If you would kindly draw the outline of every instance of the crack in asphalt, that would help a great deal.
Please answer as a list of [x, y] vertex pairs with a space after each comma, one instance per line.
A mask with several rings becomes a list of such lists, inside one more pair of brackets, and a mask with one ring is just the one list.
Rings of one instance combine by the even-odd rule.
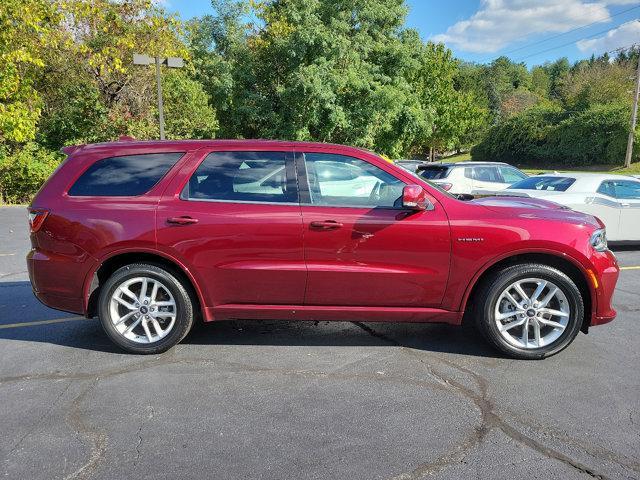
[[96, 378], [82, 391], [75, 397], [71, 404], [70, 410], [67, 418], [70, 425], [75, 432], [87, 438], [89, 442], [90, 452], [86, 462], [80, 467], [69, 475], [65, 476], [64, 480], [84, 479], [89, 477], [98, 467], [100, 463], [104, 460], [106, 449], [107, 438], [106, 434], [91, 426], [87, 421], [80, 407], [86, 397], [95, 387], [100, 380], [100, 376]]
[[[511, 410], [503, 409], [503, 412], [510, 416], [512, 420], [534, 430], [542, 435], [546, 435], [564, 444], [573, 446], [583, 451], [592, 457], [601, 460], [610, 462], [624, 468], [640, 473], [640, 463], [625, 456], [596, 445], [588, 445], [559, 431], [548, 426], [536, 423], [531, 419], [524, 419]], [[630, 424], [634, 426], [634, 422], [630, 419]]]
[[136, 447], [136, 457], [134, 460], [134, 468], [137, 464], [137, 463], [141, 456], [141, 446], [143, 442], [142, 430], [147, 421], [151, 420], [154, 417], [155, 413], [153, 406], [149, 405], [147, 408], [148, 413], [146, 417], [142, 421], [138, 429], [137, 433], [138, 441]]
[[[487, 433], [494, 429], [498, 429], [513, 440], [530, 448], [548, 458], [559, 461], [582, 473], [597, 479], [607, 479], [605, 475], [597, 473], [589, 467], [552, 448], [545, 445], [521, 432], [509, 424], [496, 413], [496, 408], [488, 396], [486, 379], [469, 369], [448, 360], [431, 355], [426, 352], [419, 352], [412, 348], [407, 347], [389, 336], [383, 334], [360, 322], [352, 322], [369, 334], [390, 344], [401, 348], [403, 352], [412, 356], [422, 363], [431, 374], [440, 378], [444, 382], [473, 403], [480, 412], [482, 420], [480, 426], [451, 451], [433, 461], [418, 466], [411, 471], [392, 477], [392, 480], [411, 480], [418, 479], [444, 469], [465, 456], [472, 448], [481, 443]], [[479, 389], [478, 393], [454, 379], [436, 371], [431, 364], [425, 361], [425, 357], [450, 367], [471, 376]]]

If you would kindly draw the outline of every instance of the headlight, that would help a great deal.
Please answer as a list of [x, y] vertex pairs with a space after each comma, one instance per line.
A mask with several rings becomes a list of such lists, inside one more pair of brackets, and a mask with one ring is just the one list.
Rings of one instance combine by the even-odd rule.
[[606, 229], [599, 229], [594, 232], [591, 236], [590, 241], [591, 246], [598, 252], [602, 252], [607, 251], [608, 247], [606, 235]]

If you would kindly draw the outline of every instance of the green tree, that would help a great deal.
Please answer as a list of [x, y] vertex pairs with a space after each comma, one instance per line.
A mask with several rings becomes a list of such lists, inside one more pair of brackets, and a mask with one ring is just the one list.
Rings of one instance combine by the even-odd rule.
[[[221, 99], [220, 91], [231, 93], [219, 107], [222, 131], [234, 136], [329, 141], [352, 144], [375, 149], [392, 156], [406, 155], [431, 126], [432, 112], [419, 101], [409, 80], [417, 75], [420, 64], [414, 53], [424, 47], [416, 32], [404, 29], [406, 7], [403, 0], [385, 1], [274, 0], [253, 3], [248, 16], [237, 2], [215, 2], [216, 10], [222, 12], [221, 18], [200, 20], [194, 38], [199, 46], [199, 64], [204, 66], [199, 75], [214, 99]], [[224, 65], [222, 81], [216, 80], [213, 88], [207, 84], [214, 82], [211, 65]]]
[[0, 142], [20, 143], [33, 139], [36, 133], [36, 125], [41, 113], [41, 98], [34, 86], [35, 77], [44, 68], [43, 54], [46, 49], [51, 47], [54, 37], [52, 27], [57, 22], [56, 13], [52, 3], [47, 0], [3, 0], [0, 4]]
[[[121, 135], [130, 135], [139, 138], [156, 138], [159, 134], [154, 69], [131, 65], [133, 52], [164, 56], [177, 55], [188, 57], [188, 52], [182, 39], [182, 29], [179, 20], [145, 0], [97, 1], [70, 0], [59, 5], [64, 20], [58, 27], [62, 41], [59, 49], [46, 52], [46, 72], [38, 78], [37, 88], [42, 92], [44, 108], [38, 140], [54, 150], [65, 144], [112, 140]], [[186, 68], [176, 71], [163, 68], [163, 83], [165, 87], [166, 132], [168, 138], [188, 138], [214, 137], [217, 127], [215, 112], [200, 84], [193, 77], [196, 70], [188, 63]]]

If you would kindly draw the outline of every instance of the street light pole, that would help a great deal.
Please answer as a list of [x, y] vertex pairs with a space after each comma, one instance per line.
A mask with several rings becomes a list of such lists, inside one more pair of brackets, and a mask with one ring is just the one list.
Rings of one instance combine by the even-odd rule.
[[161, 81], [160, 58], [156, 57], [155, 58], [156, 77], [157, 85], [157, 94], [159, 118], [159, 122], [160, 140], [165, 140], [165, 135], [164, 129], [165, 125], [164, 122], [163, 101], [162, 88]]
[[633, 148], [634, 142], [634, 135], [637, 122], [638, 106], [639, 99], [640, 93], [640, 54], [638, 58], [638, 63], [636, 75], [636, 84], [634, 96], [634, 102], [632, 111], [631, 124], [631, 128], [629, 133], [627, 149], [625, 159], [625, 167], [630, 167], [632, 159]]
[[133, 54], [133, 61], [134, 65], [148, 65], [155, 63], [157, 90], [158, 112], [160, 139], [165, 140], [165, 127], [163, 105], [163, 96], [161, 80], [161, 65], [165, 65], [170, 68], [182, 68], [184, 64], [183, 59], [178, 57], [171, 57], [167, 58], [159, 57], [151, 57], [147, 55], [139, 54]]

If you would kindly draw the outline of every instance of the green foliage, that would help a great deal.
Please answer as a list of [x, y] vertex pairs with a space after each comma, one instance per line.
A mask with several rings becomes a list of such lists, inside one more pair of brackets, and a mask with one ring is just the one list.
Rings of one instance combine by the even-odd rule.
[[18, 143], [28, 141], [34, 138], [36, 133], [36, 124], [40, 116], [42, 106], [40, 97], [33, 85], [35, 77], [44, 67], [42, 56], [44, 50], [52, 45], [52, 27], [56, 19], [52, 3], [47, 0], [3, 0], [0, 4], [0, 142]]
[[188, 62], [183, 70], [162, 69], [167, 138], [275, 138], [343, 143], [372, 149], [394, 158], [425, 155], [431, 151], [461, 150], [475, 145], [474, 158], [544, 165], [622, 163], [638, 49], [620, 52], [614, 61], [606, 55], [570, 64], [566, 58], [530, 69], [503, 56], [486, 65], [459, 62], [444, 45], [422, 41], [416, 31], [405, 27], [406, 0], [211, 0], [215, 13], [183, 23], [150, 0], [5, 0], [0, 3], [0, 149], [3, 201], [25, 201], [59, 159], [58, 148], [71, 144], [109, 141], [126, 134], [142, 139], [159, 137], [154, 69], [132, 65], [132, 53], [184, 57]]
[[624, 157], [628, 132], [628, 107], [623, 104], [596, 105], [577, 113], [568, 113], [558, 106], [548, 105], [531, 108], [492, 127], [483, 141], [472, 149], [473, 160], [486, 161], [502, 161], [519, 165], [527, 165], [535, 167], [576, 166], [607, 164], [619, 164]]
[[4, 149], [0, 149], [0, 203], [28, 203], [32, 197], [38, 190], [59, 164], [63, 157], [62, 155], [43, 148], [34, 143], [27, 143], [21, 148], [10, 154]]

